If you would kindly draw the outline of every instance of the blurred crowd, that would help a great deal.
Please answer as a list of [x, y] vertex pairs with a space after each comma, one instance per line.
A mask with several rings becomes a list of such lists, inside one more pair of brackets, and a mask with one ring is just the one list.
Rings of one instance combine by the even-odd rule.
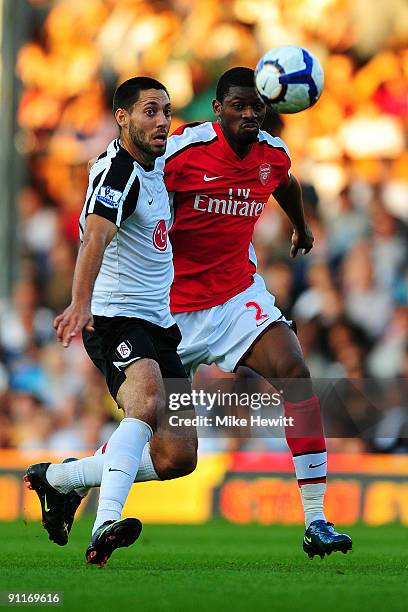
[[[310, 256], [289, 259], [290, 226], [272, 198], [258, 224], [255, 239], [259, 268], [285, 317], [297, 320], [299, 337], [312, 375], [319, 379], [408, 379], [408, 279], [407, 256], [408, 190], [407, 116], [408, 112], [408, 5], [402, 0], [356, 0], [352, 4], [345, 0], [86, 0], [27, 0], [32, 30], [18, 54], [16, 69], [21, 88], [15, 144], [26, 163], [26, 179], [16, 198], [19, 217], [17, 234], [21, 255], [20, 272], [8, 300], [0, 304], [0, 448], [68, 450], [74, 453], [99, 447], [115, 426], [120, 413], [109, 396], [103, 379], [87, 357], [79, 340], [67, 351], [55, 342], [52, 319], [68, 305], [78, 240], [78, 219], [87, 182], [87, 161], [104, 150], [117, 131], [109, 108], [116, 84], [131, 76], [145, 74], [157, 77], [168, 86], [175, 111], [173, 128], [185, 121], [211, 119], [211, 103], [218, 75], [233, 65], [253, 66], [268, 48], [282, 44], [301, 44], [316, 54], [323, 63], [326, 76], [325, 91], [317, 106], [301, 114], [281, 118], [268, 115], [264, 128], [283, 138], [292, 152], [294, 174], [302, 181], [307, 216], [315, 236], [315, 246]], [[390, 441], [374, 444], [367, 439], [351, 437], [357, 419], [362, 430], [371, 424], [370, 401], [356, 407], [357, 417], [334, 422], [331, 448], [337, 450], [407, 450], [407, 397], [393, 392], [383, 405], [384, 419], [392, 424], [393, 435], [376, 434]], [[201, 370], [201, 381], [221, 374], [213, 367]], [[269, 447], [262, 438], [253, 443], [253, 448]]]

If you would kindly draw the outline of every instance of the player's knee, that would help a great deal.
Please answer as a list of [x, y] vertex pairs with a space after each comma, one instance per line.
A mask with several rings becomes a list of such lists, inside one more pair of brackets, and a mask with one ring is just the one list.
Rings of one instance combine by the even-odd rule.
[[166, 406], [165, 399], [158, 393], [152, 393], [144, 396], [142, 400], [134, 401], [136, 400], [129, 400], [122, 406], [125, 417], [141, 419], [151, 424], [156, 422], [158, 415], [163, 414]]
[[195, 470], [197, 463], [197, 457], [190, 454], [185, 456], [178, 458], [169, 462], [166, 468], [166, 476], [162, 479], [170, 479], [177, 478], [189, 475]]
[[299, 402], [305, 400], [313, 395], [313, 389], [309, 371], [302, 358], [296, 358], [282, 363], [280, 371], [278, 375], [280, 379], [280, 384], [284, 394], [285, 400], [293, 402]]
[[167, 480], [185, 476], [191, 473], [195, 470], [197, 463], [197, 452], [191, 447], [188, 451], [181, 454], [162, 454], [155, 463], [155, 469], [161, 480]]
[[302, 358], [296, 357], [297, 358], [286, 359], [282, 359], [278, 367], [278, 377], [285, 379], [310, 379], [310, 372], [305, 362]]

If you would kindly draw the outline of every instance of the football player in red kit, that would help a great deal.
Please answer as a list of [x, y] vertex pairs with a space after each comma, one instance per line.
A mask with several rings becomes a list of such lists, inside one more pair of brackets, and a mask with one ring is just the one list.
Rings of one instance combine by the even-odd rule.
[[[299, 250], [306, 254], [313, 248], [313, 235], [305, 220], [300, 185], [290, 171], [290, 155], [283, 141], [261, 130], [266, 108], [254, 90], [254, 74], [251, 69], [238, 67], [227, 71], [219, 80], [213, 105], [216, 121], [182, 126], [169, 139], [166, 152], [165, 181], [173, 207], [174, 219], [170, 235], [174, 256], [175, 276], [171, 291], [171, 309], [183, 335], [178, 351], [187, 371], [193, 374], [199, 365], [215, 363], [225, 372], [234, 372], [242, 364], [268, 379], [279, 379], [283, 390], [285, 414], [296, 425], [286, 430], [287, 442], [292, 454], [305, 515], [304, 551], [310, 556], [350, 550], [353, 544], [349, 535], [337, 533], [324, 515], [323, 502], [326, 485], [327, 455], [319, 405], [299, 343], [290, 321], [286, 321], [256, 270], [256, 256], [251, 242], [255, 224], [272, 194], [293, 224], [291, 256], [295, 257]], [[186, 462], [184, 457], [173, 456], [153, 437], [140, 465], [136, 481], [177, 477], [177, 464]], [[62, 493], [68, 492], [72, 482], [85, 487], [99, 484], [97, 470], [103, 469], [103, 452], [94, 455], [94, 465], [82, 460], [61, 465], [61, 478], [53, 486], [63, 483]], [[164, 451], [172, 467], [168, 476], [155, 474], [155, 466]], [[76, 498], [67, 504], [67, 522], [71, 525]]]
[[323, 499], [326, 486], [327, 455], [318, 399], [314, 394], [310, 377], [298, 340], [290, 322], [286, 321], [256, 270], [256, 256], [251, 242], [255, 224], [272, 194], [293, 224], [291, 256], [295, 257], [300, 249], [305, 255], [313, 248], [313, 235], [305, 220], [300, 185], [290, 171], [291, 162], [288, 150], [283, 141], [260, 129], [265, 115], [265, 107], [256, 94], [252, 69], [237, 67], [225, 72], [219, 80], [213, 107], [217, 121], [182, 126], [170, 138], [166, 154], [165, 181], [174, 210], [174, 219], [170, 235], [173, 248], [175, 276], [171, 289], [171, 309], [182, 333], [182, 341], [178, 349], [185, 369], [193, 374], [201, 363], [215, 363], [224, 371], [233, 372], [242, 364], [264, 377], [279, 379], [284, 393], [285, 417], [293, 417], [294, 429], [286, 428], [287, 442], [292, 453], [305, 514], [306, 531], [302, 548], [310, 555], [351, 550], [352, 542], [348, 535], [336, 533], [324, 516]]

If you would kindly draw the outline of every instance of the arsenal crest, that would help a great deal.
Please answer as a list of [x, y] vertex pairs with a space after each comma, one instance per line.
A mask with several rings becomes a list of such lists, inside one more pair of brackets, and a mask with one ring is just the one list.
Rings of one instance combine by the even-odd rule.
[[271, 165], [268, 163], [262, 163], [259, 167], [259, 175], [261, 183], [265, 186], [268, 182], [270, 177], [271, 171]]

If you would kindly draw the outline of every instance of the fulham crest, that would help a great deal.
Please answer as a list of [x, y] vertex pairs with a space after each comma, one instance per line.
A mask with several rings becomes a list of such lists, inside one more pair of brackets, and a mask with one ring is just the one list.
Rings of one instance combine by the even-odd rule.
[[120, 343], [117, 347], [116, 351], [120, 358], [125, 359], [130, 356], [130, 355], [132, 351], [132, 346], [129, 341], [125, 340]]

